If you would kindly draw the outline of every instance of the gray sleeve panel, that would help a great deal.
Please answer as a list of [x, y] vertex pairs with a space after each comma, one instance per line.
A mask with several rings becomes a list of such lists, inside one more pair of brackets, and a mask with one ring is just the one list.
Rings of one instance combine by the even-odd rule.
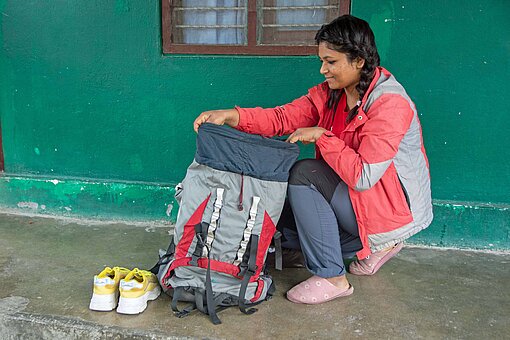
[[389, 160], [378, 163], [369, 164], [363, 163], [363, 167], [361, 175], [354, 189], [357, 191], [362, 191], [370, 189], [383, 175], [391, 163], [393, 159], [389, 159]]

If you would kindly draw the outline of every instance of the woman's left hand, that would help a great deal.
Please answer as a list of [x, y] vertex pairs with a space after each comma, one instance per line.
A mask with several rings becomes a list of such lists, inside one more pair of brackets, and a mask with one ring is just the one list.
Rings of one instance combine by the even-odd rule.
[[286, 142], [293, 143], [300, 141], [305, 144], [314, 143], [321, 137], [323, 133], [327, 131], [326, 129], [319, 127], [309, 127], [305, 128], [300, 128], [296, 130], [287, 138]]

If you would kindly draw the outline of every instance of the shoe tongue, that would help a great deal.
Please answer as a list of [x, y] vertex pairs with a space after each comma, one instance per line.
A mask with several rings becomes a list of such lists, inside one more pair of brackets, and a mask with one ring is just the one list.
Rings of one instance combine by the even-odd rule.
[[111, 268], [107, 267], [108, 268], [104, 268], [106, 269], [97, 276], [100, 278], [109, 278], [114, 279], [115, 275], [115, 273]]
[[144, 281], [143, 280], [143, 276], [141, 272], [140, 271], [136, 271], [133, 276], [133, 278], [140, 282]]

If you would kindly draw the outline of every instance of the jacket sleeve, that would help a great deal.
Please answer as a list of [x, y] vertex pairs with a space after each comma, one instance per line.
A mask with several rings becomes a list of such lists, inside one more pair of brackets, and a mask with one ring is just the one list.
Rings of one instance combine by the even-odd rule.
[[[386, 171], [398, 151], [399, 145], [410, 126], [414, 113], [410, 106], [409, 102], [399, 95], [382, 95], [371, 106], [364, 119], [368, 119], [360, 129], [359, 137], [360, 143], [357, 151], [346, 145], [344, 141], [329, 132], [324, 133], [316, 143], [324, 159], [348, 186], [358, 191], [363, 191], [369, 189], [376, 184]], [[354, 120], [359, 118], [355, 115]]]
[[242, 108], [235, 106], [239, 114], [239, 123], [236, 129], [249, 133], [258, 134], [270, 137], [277, 135], [286, 135], [294, 132], [297, 128], [315, 126], [318, 124], [320, 113], [324, 106], [327, 95], [324, 88], [324, 84], [320, 84], [310, 89], [307, 94], [287, 104], [273, 108], [264, 109], [260, 107], [252, 108]]

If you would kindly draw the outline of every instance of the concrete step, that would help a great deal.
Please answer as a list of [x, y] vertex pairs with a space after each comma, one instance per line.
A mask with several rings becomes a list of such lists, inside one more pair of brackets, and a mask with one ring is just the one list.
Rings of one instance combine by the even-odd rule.
[[7, 339], [240, 339], [301, 339], [376, 338], [407, 339], [411, 338], [440, 339], [508, 339], [510, 320], [510, 254], [406, 247], [373, 277], [358, 277], [348, 274], [348, 278], [356, 290], [352, 296], [316, 306], [293, 304], [285, 298], [285, 291], [310, 276], [306, 269], [290, 269], [273, 273], [277, 289], [275, 298], [258, 306], [259, 311], [247, 317], [234, 307], [221, 312], [222, 325], [213, 326], [206, 315], [195, 312], [183, 319], [176, 318], [170, 310], [170, 298], [164, 295], [149, 303], [147, 310], [139, 315], [122, 315], [115, 312], [95, 312], [88, 309], [91, 293], [93, 276], [106, 266], [150, 268], [156, 262], [158, 248], [166, 248], [171, 225], [161, 227], [132, 225], [121, 223], [111, 224], [8, 215], [0, 215], [0, 339]]

